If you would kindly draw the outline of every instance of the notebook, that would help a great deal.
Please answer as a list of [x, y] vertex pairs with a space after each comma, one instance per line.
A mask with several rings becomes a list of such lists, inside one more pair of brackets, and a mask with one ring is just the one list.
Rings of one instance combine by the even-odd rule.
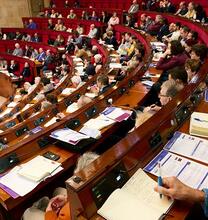
[[204, 137], [208, 137], [208, 115], [207, 113], [193, 112], [191, 116], [189, 131], [190, 134], [193, 135]]
[[140, 168], [129, 180], [121, 189], [117, 189], [111, 194], [102, 207], [98, 210], [98, 214], [105, 218], [107, 220], [128, 220], [126, 219], [136, 220], [140, 219], [147, 220], [154, 220], [159, 219], [162, 215], [168, 211], [173, 203], [173, 201], [168, 199], [164, 197], [160, 200], [159, 194], [152, 190], [157, 183], [153, 180]]
[[61, 166], [61, 163], [56, 162], [48, 159], [42, 156], [38, 155], [38, 156], [34, 158], [28, 162], [22, 165], [21, 164], [21, 168], [18, 172], [18, 174], [28, 179], [33, 181], [38, 182], [49, 176], [60, 166]]
[[64, 129], [59, 129], [55, 131], [53, 131], [50, 135], [50, 137], [54, 138], [61, 141], [74, 145], [75, 145], [80, 141], [84, 139], [88, 139], [90, 137], [84, 134], [82, 134], [78, 132], [68, 128], [62, 128]]

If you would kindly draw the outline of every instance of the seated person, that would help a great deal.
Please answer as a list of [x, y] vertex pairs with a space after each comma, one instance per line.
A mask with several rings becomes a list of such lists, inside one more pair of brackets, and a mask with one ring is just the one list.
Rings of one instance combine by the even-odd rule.
[[129, 48], [130, 50], [131, 44], [130, 40], [131, 34], [129, 33], [125, 33], [122, 38], [120, 45], [118, 48], [117, 52], [118, 52], [120, 56], [126, 56], [128, 53]]
[[40, 42], [40, 37], [39, 39], [38, 33], [35, 33], [33, 37], [31, 39], [32, 42]]
[[96, 21], [98, 21], [99, 17], [98, 19], [98, 15], [97, 17], [95, 10], [94, 12], [93, 10], [91, 16], [89, 16], [89, 20]]
[[59, 47], [63, 45], [64, 44], [64, 40], [63, 36], [59, 34], [58, 36], [57, 34], [57, 37], [54, 42], [54, 46], [57, 47]]
[[161, 27], [162, 26], [163, 18], [161, 15], [156, 15], [155, 20], [153, 23], [148, 26], [147, 31], [149, 34], [154, 36], [157, 35], [157, 34]]
[[43, 85], [43, 93], [47, 94], [48, 93], [52, 91], [53, 89], [54, 91], [54, 87], [53, 84], [49, 81], [51, 80], [46, 77], [42, 77], [41, 80], [41, 81]]
[[194, 2], [190, 2], [188, 5], [188, 10], [186, 14], [183, 16], [186, 18], [195, 20], [196, 19], [196, 15], [195, 6]]
[[169, 32], [171, 32], [167, 35], [162, 37], [163, 42], [170, 42], [174, 40], [179, 40], [180, 34], [180, 30], [181, 24], [178, 22], [174, 23], [171, 23], [169, 26]]
[[15, 37], [14, 40], [22, 40], [23, 36], [19, 31], [16, 31]]
[[155, 114], [157, 112], [170, 101], [183, 89], [183, 86], [175, 81], [173, 80], [167, 80], [162, 84], [160, 92], [158, 96], [160, 100], [161, 106], [154, 104], [145, 108], [144, 111], [145, 112], [149, 112], [153, 114]]
[[76, 44], [81, 44], [82, 46], [82, 38], [79, 33], [79, 32], [75, 30], [74, 33], [74, 38], [73, 42], [76, 46]]
[[76, 30], [80, 36], [81, 35], [84, 34], [84, 29], [82, 25], [80, 24], [78, 24]]
[[98, 54], [97, 53], [94, 57], [94, 64], [90, 63], [89, 64], [85, 63], [85, 74], [88, 76], [92, 76], [99, 72], [102, 67], [102, 55]]
[[31, 57], [29, 57], [33, 60], [37, 60], [36, 59], [38, 55], [38, 50], [33, 48], [31, 48], [32, 52]]
[[93, 100], [92, 99], [84, 95], [83, 95], [78, 99], [77, 104], [78, 108], [80, 108], [89, 103]]
[[67, 8], [71, 7], [70, 6], [69, 1], [67, 0], [64, 2], [64, 7]]
[[107, 23], [109, 19], [109, 18], [106, 12], [104, 11], [102, 11], [101, 14], [99, 21], [105, 23]]
[[201, 65], [199, 61], [197, 60], [191, 59], [187, 59], [185, 65], [185, 69], [188, 75], [188, 83], [192, 83], [192, 82], [194, 83], [197, 78], [197, 73], [199, 70]]
[[15, 60], [11, 60], [10, 63], [10, 65], [8, 65], [7, 69], [9, 73], [13, 73], [14, 74], [18, 71], [19, 67]]
[[27, 26], [28, 29], [37, 29], [37, 24], [31, 19], [29, 19], [29, 24]]
[[138, 12], [139, 10], [139, 5], [137, 1], [138, 0], [133, 0], [131, 5], [129, 9], [128, 10], [129, 15], [130, 14], [134, 14]]
[[96, 38], [98, 33], [98, 30], [95, 26], [95, 24], [92, 24], [91, 23], [89, 32], [87, 36], [90, 38]]
[[49, 30], [54, 30], [55, 26], [53, 23], [52, 19], [48, 19], [48, 26], [47, 26]]
[[75, 48], [75, 47], [72, 36], [70, 34], [69, 36], [66, 43], [65, 47], [66, 53], [71, 54], [74, 52]]
[[198, 61], [202, 63], [203, 63], [205, 59], [207, 56], [207, 49], [206, 45], [202, 44], [196, 44], [192, 46], [191, 51], [190, 58]]
[[100, 95], [106, 92], [111, 86], [109, 83], [109, 79], [107, 75], [100, 75], [99, 77], [98, 75], [96, 82], [96, 86], [91, 87], [91, 91], [96, 94], [96, 96]]
[[118, 17], [116, 12], [113, 12], [113, 14], [111, 18], [109, 19], [108, 23], [108, 27], [115, 26], [113, 25], [119, 24], [120, 20], [119, 22], [119, 17]]
[[25, 62], [24, 67], [20, 75], [20, 79], [21, 79], [25, 82], [33, 83], [34, 79], [34, 77], [31, 71], [30, 66], [28, 62]]
[[[41, 80], [41, 78], [39, 77], [35, 77], [34, 82], [34, 84], [29, 86], [28, 90], [27, 88], [28, 94], [29, 94], [34, 91], [39, 84]], [[25, 85], [26, 83], [26, 87], [28, 84], [27, 83], [29, 82], [26, 82], [24, 83], [24, 87], [25, 89]]]
[[19, 43], [16, 43], [15, 46], [15, 48], [12, 54], [12, 55], [19, 56], [23, 56], [23, 52], [22, 48], [21, 48]]
[[46, 100], [42, 101], [41, 106], [41, 111], [43, 111], [52, 107], [53, 105], [58, 103], [57, 97], [52, 94], [47, 94], [46, 96]]
[[187, 2], [184, 1], [180, 2], [179, 7], [179, 8], [175, 14], [175, 15], [184, 16], [187, 12], [188, 10], [186, 6], [186, 3]]
[[[70, 198], [68, 202], [67, 199], [67, 192], [65, 188], [58, 187], [54, 192], [53, 194], [54, 198], [50, 199], [48, 197], [44, 197], [42, 198], [38, 201], [34, 203], [32, 207], [28, 208], [24, 213], [22, 219], [25, 220], [53, 220], [57, 219], [64, 220], [69, 220], [73, 217], [71, 217], [70, 208]], [[81, 156], [79, 157], [74, 173], [75, 174], [86, 167], [100, 156], [92, 152], [86, 152]]]
[[133, 28], [134, 27], [134, 23], [135, 23], [134, 19], [131, 14], [127, 14], [126, 17], [125, 26], [127, 26]]
[[74, 53], [76, 57], [81, 58], [82, 60], [86, 60], [90, 57], [89, 56], [87, 52], [82, 46], [81, 44], [76, 44], [75, 47]]
[[158, 62], [156, 66], [157, 69], [166, 71], [167, 70], [174, 68], [176, 66], [182, 66], [184, 65], [187, 58], [188, 58], [186, 54], [185, 53], [184, 49], [179, 41], [174, 40], [169, 43], [167, 48], [163, 55]]
[[61, 19], [58, 19], [57, 24], [55, 24], [54, 30], [57, 31], [66, 31], [66, 28], [63, 23]]
[[51, 13], [50, 17], [53, 18], [57, 18], [57, 14], [53, 8], [51, 11]]
[[115, 50], [116, 48], [117, 50], [118, 44], [118, 43], [115, 37], [116, 36], [114, 36], [112, 31], [108, 31], [106, 34], [106, 37], [104, 38], [105, 44], [109, 45], [113, 45]]
[[80, 88], [83, 84], [84, 86], [84, 82], [82, 82], [82, 80], [80, 76], [78, 76], [74, 75], [71, 79], [72, 84], [73, 88], [79, 89], [77, 88]]
[[88, 20], [89, 17], [87, 12], [83, 10], [81, 14], [81, 20]]
[[44, 48], [39, 48], [39, 53], [36, 58], [37, 61], [42, 62], [45, 60], [46, 56], [46, 54], [44, 50], [42, 49]]
[[169, 80], [171, 80], [171, 79], [175, 81], [175, 82], [179, 84], [183, 87], [188, 83], [188, 76], [186, 71], [184, 67], [174, 67], [174, 68], [168, 71]]
[[76, 14], [75, 14], [73, 9], [71, 9], [67, 17], [69, 19], [75, 19], [77, 17]]
[[53, 57], [50, 51], [51, 50], [47, 50], [46, 52], [46, 56], [44, 61], [42, 70], [45, 71], [50, 70], [52, 70], [56, 67], [53, 65], [54, 61]]
[[29, 58], [31, 57], [32, 53], [32, 48], [30, 46], [26, 45], [25, 46], [24, 54], [23, 55]]
[[32, 37], [31, 36], [28, 32], [26, 35], [26, 32], [23, 36], [22, 40], [27, 42], [31, 42]]

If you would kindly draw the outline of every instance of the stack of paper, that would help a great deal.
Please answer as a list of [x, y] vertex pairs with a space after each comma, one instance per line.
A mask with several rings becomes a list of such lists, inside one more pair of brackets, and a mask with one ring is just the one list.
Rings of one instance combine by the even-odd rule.
[[93, 93], [85, 93], [85, 97], [86, 96], [90, 98], [94, 98], [98, 95], [97, 94]]
[[119, 69], [123, 66], [119, 63], [110, 63], [109, 66], [110, 69]]
[[113, 107], [108, 107], [100, 114], [102, 114], [107, 117], [114, 120], [114, 121], [121, 122], [121, 121], [126, 120], [131, 116], [132, 112], [133, 111], [125, 110], [121, 109], [123, 108]]
[[53, 124], [57, 122], [57, 117], [54, 117], [46, 123], [45, 122], [44, 127], [48, 127]]
[[154, 83], [153, 81], [147, 80], [143, 80], [145, 81], [141, 81], [141, 83], [147, 86], [152, 87]]
[[9, 108], [13, 108], [19, 103], [15, 102], [11, 102], [6, 106]]
[[73, 88], [65, 88], [62, 92], [61, 94], [64, 95], [69, 95], [75, 91], [77, 89]]
[[66, 112], [68, 113], [72, 113], [78, 110], [79, 108], [77, 103], [75, 102], [73, 103], [67, 107]]
[[100, 115], [96, 118], [88, 120], [84, 125], [84, 126], [94, 129], [100, 130], [106, 127], [115, 123], [115, 121], [107, 117], [102, 114]]
[[199, 136], [204, 137], [208, 137], [208, 114], [206, 113], [195, 112], [193, 113], [192, 113], [190, 122], [190, 126], [189, 130], [190, 134]]
[[101, 136], [101, 132], [97, 129], [95, 129], [88, 127], [85, 126], [83, 127], [79, 130], [79, 132], [95, 139], [99, 139]]
[[98, 211], [98, 215], [99, 214], [108, 220], [128, 220], [126, 219], [136, 220], [140, 219], [145, 220], [155, 220], [160, 218], [163, 213], [166, 213], [171, 206], [173, 202], [164, 197], [165, 198], [160, 199], [159, 195], [153, 189], [156, 184], [156, 182], [149, 177], [140, 169], [139, 169], [121, 189], [118, 189], [113, 192], [104, 204]]
[[55, 131], [50, 134], [50, 137], [54, 138], [58, 140], [60, 140], [64, 142], [69, 143], [73, 145], [75, 145], [80, 141], [84, 139], [88, 139], [90, 137], [84, 134], [82, 134], [78, 132], [68, 128], [62, 128], [64, 129], [59, 129]]

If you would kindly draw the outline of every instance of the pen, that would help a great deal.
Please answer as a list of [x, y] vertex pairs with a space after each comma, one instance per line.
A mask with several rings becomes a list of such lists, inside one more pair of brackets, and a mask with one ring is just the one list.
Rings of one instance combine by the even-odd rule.
[[208, 122], [208, 120], [204, 120], [199, 118], [194, 118], [194, 120], [201, 122]]
[[[158, 169], [159, 173], [158, 178], [158, 186], [162, 186], [163, 185], [162, 181], [161, 170], [161, 166], [159, 161], [158, 164]], [[162, 198], [162, 194], [160, 192], [159, 196], [160, 194], [160, 198]]]

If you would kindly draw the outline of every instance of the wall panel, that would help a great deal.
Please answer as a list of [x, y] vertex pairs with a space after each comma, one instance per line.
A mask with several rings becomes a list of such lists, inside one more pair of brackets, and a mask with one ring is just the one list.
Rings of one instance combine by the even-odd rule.
[[29, 0], [0, 0], [0, 22], [0, 27], [22, 27], [22, 24], [21, 17], [26, 16], [31, 16], [30, 9], [30, 5]]

